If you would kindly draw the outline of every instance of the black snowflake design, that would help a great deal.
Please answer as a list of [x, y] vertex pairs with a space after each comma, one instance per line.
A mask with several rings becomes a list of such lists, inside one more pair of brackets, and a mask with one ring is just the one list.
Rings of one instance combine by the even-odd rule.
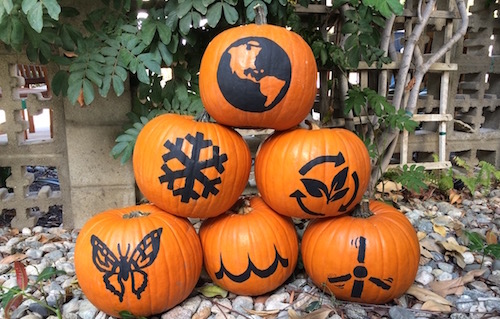
[[[227, 154], [219, 154], [220, 150], [219, 146], [214, 146], [212, 140], [205, 140], [203, 133], [197, 131], [196, 136], [189, 134], [184, 138], [177, 138], [174, 145], [169, 139], [163, 145], [170, 151], [162, 156], [164, 163], [161, 168], [165, 174], [159, 177], [160, 183], [167, 183], [167, 188], [173, 191], [173, 196], [181, 196], [181, 202], [187, 203], [192, 199], [196, 200], [201, 196], [206, 199], [210, 194], [217, 195], [220, 191], [215, 187], [222, 182], [220, 177], [211, 179], [204, 174], [204, 170], [211, 167], [215, 168], [220, 175], [224, 172], [224, 164], [227, 160]], [[168, 161], [176, 159], [184, 165], [183, 169], [173, 171], [168, 166]], [[202, 150], [211, 146], [213, 157], [206, 160], [200, 160], [200, 154]], [[187, 155], [181, 150], [185, 140], [192, 145], [191, 155]], [[202, 194], [198, 194], [194, 189], [195, 180], [199, 182], [203, 185]], [[179, 179], [185, 179], [184, 187], [174, 189], [175, 181]]]

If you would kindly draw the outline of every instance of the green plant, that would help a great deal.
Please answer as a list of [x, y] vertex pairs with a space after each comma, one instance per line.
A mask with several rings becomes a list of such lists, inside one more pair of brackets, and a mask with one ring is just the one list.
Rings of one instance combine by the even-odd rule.
[[482, 187], [484, 192], [488, 192], [491, 188], [493, 181], [500, 181], [500, 171], [496, 169], [493, 165], [489, 163], [484, 161], [480, 161], [477, 167], [473, 167], [469, 165], [466, 161], [457, 156], [456, 155], [453, 159], [456, 165], [465, 169], [465, 174], [456, 174], [455, 177], [463, 182], [465, 187], [469, 190], [472, 195], [478, 190]]
[[414, 164], [409, 165], [405, 163], [403, 166], [396, 168], [388, 170], [384, 176], [384, 178], [388, 179], [401, 184], [405, 188], [413, 192], [418, 193], [429, 188], [427, 182], [429, 174], [425, 172], [425, 167], [420, 165]]
[[[20, 261], [14, 261], [14, 268], [16, 275], [17, 286], [11, 288], [7, 288], [0, 285], [0, 303], [4, 311], [4, 315], [6, 319], [9, 319], [11, 315], [11, 311], [15, 310], [25, 299], [29, 299], [37, 303], [56, 315], [58, 319], [62, 319], [61, 310], [58, 308], [62, 305], [56, 306], [50, 306], [47, 302], [45, 292], [43, 288], [43, 283], [58, 275], [65, 274], [65, 272], [52, 267], [48, 267], [42, 270], [42, 271], [36, 278], [34, 282], [30, 283], [25, 267]], [[40, 299], [35, 297], [35, 292], [40, 292], [44, 298]]]
[[[487, 255], [495, 258], [496, 259], [500, 259], [500, 244], [496, 243], [488, 243], [487, 239], [484, 236], [477, 232], [464, 231], [465, 234], [469, 242], [468, 247], [471, 251], [480, 252], [483, 256]], [[485, 259], [482, 257], [482, 261]]]

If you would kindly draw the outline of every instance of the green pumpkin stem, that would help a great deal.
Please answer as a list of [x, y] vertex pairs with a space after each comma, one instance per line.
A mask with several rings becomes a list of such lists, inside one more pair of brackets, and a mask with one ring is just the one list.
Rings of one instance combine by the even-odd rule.
[[262, 25], [267, 24], [267, 18], [264, 10], [261, 4], [256, 4], [253, 8], [256, 14], [255, 19], [255, 23], [258, 25]]
[[133, 211], [129, 213], [122, 216], [123, 219], [129, 219], [142, 217], [150, 215], [150, 213], [146, 212], [137, 211]]
[[362, 200], [359, 205], [356, 206], [356, 207], [351, 214], [352, 217], [361, 218], [368, 218], [374, 215], [370, 210], [369, 205], [369, 200], [367, 199], [362, 199]]

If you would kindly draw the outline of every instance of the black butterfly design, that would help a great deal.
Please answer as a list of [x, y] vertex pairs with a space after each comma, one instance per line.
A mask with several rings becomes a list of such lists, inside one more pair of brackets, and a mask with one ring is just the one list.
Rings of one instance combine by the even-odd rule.
[[[124, 281], [131, 279], [132, 292], [140, 299], [140, 296], [147, 286], [148, 280], [148, 274], [143, 269], [151, 265], [155, 260], [159, 252], [160, 238], [162, 231], [162, 227], [152, 231], [145, 236], [134, 249], [129, 258], [130, 244], [127, 244], [126, 253], [122, 255], [120, 244], [117, 245], [119, 258], [110, 250], [104, 242], [94, 235], [91, 236], [92, 254], [92, 259], [94, 264], [99, 271], [104, 273], [103, 278], [106, 288], [118, 297], [122, 303], [125, 291]], [[117, 278], [113, 279], [114, 275]]]

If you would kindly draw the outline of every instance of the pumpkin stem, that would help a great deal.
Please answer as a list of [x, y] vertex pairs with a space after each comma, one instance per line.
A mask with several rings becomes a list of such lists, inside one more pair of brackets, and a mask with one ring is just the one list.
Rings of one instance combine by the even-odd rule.
[[249, 197], [245, 196], [243, 196], [238, 199], [238, 200], [233, 206], [231, 210], [232, 211], [238, 214], [243, 215], [250, 213], [253, 209], [250, 205], [250, 201]]
[[146, 212], [137, 211], [133, 211], [129, 213], [122, 216], [123, 219], [129, 219], [142, 217], [150, 215], [150, 213]]
[[261, 4], [257, 3], [253, 8], [256, 14], [255, 21], [256, 24], [258, 25], [262, 25], [267, 24], [267, 18], [264, 10]]
[[204, 110], [195, 117], [195, 121], [200, 122], [210, 122], [211, 118], [209, 114], [206, 110], [207, 109], [202, 109]]
[[300, 124], [301, 127], [306, 128], [310, 130], [317, 130], [321, 128], [317, 121], [316, 121], [309, 116]]
[[362, 201], [360, 203], [354, 210], [351, 214], [352, 217], [361, 218], [368, 218], [374, 215], [370, 210], [369, 205], [369, 200], [365, 198], [366, 199], [362, 199]]

